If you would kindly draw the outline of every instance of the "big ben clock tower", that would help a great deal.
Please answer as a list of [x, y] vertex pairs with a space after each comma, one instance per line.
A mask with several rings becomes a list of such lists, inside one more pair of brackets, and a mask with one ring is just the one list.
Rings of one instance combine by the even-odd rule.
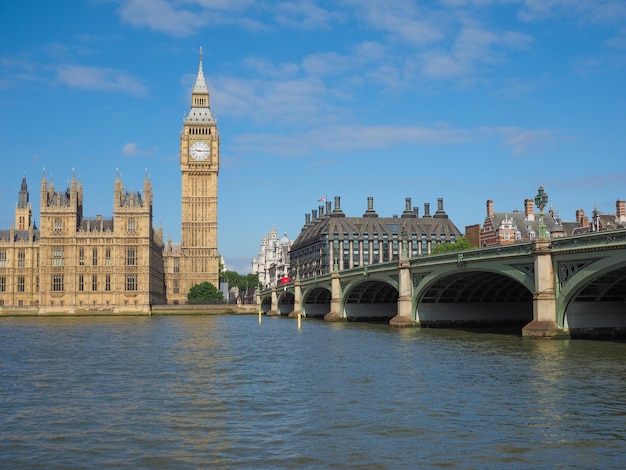
[[211, 115], [209, 91], [205, 82], [202, 65], [202, 49], [200, 49], [200, 57], [198, 75], [191, 94], [191, 108], [189, 114], [185, 117], [182, 131], [180, 135], [180, 163], [182, 178], [182, 233], [180, 271], [180, 294], [185, 296], [193, 285], [208, 281], [219, 289], [219, 256], [217, 246], [217, 212], [219, 157], [219, 136], [216, 121]]

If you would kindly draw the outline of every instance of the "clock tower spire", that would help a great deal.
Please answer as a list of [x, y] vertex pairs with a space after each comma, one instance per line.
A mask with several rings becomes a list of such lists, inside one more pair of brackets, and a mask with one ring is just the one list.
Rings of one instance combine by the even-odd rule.
[[191, 105], [192, 109], [197, 107], [198, 108], [206, 108], [210, 110], [209, 95], [209, 91], [204, 78], [202, 62], [203, 58], [203, 52], [201, 46], [199, 56], [199, 68], [197, 78], [194, 86], [192, 90], [192, 100]]
[[199, 67], [196, 81], [191, 92], [191, 110], [185, 118], [180, 136], [180, 163], [182, 179], [182, 232], [180, 270], [180, 301], [185, 301], [190, 288], [195, 285], [207, 281], [219, 289], [219, 256], [217, 248], [217, 208], [219, 160], [219, 135], [216, 121], [210, 111], [209, 90], [205, 81], [203, 70], [203, 51], [200, 47]]

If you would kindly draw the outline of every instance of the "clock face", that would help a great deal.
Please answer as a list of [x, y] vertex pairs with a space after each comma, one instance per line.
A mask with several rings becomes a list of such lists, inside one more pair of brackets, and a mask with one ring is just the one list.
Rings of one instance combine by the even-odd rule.
[[210, 153], [210, 149], [209, 145], [205, 142], [201, 141], [197, 141], [192, 145], [190, 149], [190, 156], [196, 160], [201, 161], [205, 160], [209, 157]]

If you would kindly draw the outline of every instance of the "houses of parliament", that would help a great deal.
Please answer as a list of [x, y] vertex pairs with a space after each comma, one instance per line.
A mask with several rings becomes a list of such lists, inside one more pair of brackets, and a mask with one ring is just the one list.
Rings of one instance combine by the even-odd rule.
[[182, 183], [181, 205], [182, 239], [180, 243], [164, 242], [161, 228], [153, 228], [153, 192], [150, 180], [146, 174], [142, 191], [127, 191], [118, 173], [113, 184], [114, 204], [112, 218], [83, 218], [83, 187], [73, 174], [68, 188], [58, 189], [44, 174], [41, 182], [39, 227], [34, 223], [27, 180], [23, 177], [17, 200], [14, 225], [7, 230], [0, 230], [0, 314], [23, 313], [49, 314], [60, 313], [149, 313], [154, 304], [184, 304], [191, 286], [206, 281], [219, 286], [219, 256], [217, 248], [217, 189], [219, 166], [219, 135], [216, 121], [211, 115], [209, 91], [204, 78], [201, 49], [198, 74], [191, 92], [191, 107], [180, 134], [180, 164]]

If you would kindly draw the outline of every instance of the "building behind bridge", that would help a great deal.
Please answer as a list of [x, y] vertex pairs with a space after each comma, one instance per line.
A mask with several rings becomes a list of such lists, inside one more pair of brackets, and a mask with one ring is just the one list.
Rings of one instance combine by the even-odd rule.
[[[531, 241], [537, 239], [539, 228], [539, 214], [535, 214], [534, 199], [525, 199], [524, 204], [524, 211], [515, 210], [507, 212], [495, 212], [493, 200], [486, 200], [486, 213], [483, 226], [475, 225], [466, 227], [466, 235], [471, 244], [475, 246], [489, 246], [506, 245], [523, 241]], [[576, 211], [575, 220], [570, 222], [563, 221], [552, 207], [543, 216], [547, 237], [554, 238], [591, 232], [617, 229], [626, 227], [626, 201], [617, 199], [615, 215], [602, 213], [595, 207], [590, 221], [582, 209]]]
[[367, 209], [361, 217], [347, 217], [341, 209], [339, 197], [334, 197], [334, 209], [329, 201], [305, 216], [305, 225], [290, 249], [290, 274], [293, 278], [297, 271], [302, 279], [328, 273], [335, 264], [340, 270], [375, 264], [399, 259], [402, 248], [402, 240], [406, 241], [407, 256], [430, 254], [436, 244], [457, 241], [462, 235], [443, 209], [443, 199], [439, 198], [436, 212], [431, 215], [429, 202], [424, 204], [424, 214], [420, 217], [418, 207], [411, 207], [411, 198], [405, 198], [405, 209], [400, 216], [386, 217], [379, 217], [374, 208], [372, 197], [368, 197]]
[[264, 235], [261, 241], [258, 257], [252, 260], [252, 273], [257, 275], [261, 286], [269, 287], [275, 285], [284, 279], [290, 276], [290, 261], [289, 254], [293, 241], [288, 238], [286, 233], [279, 239], [278, 233], [275, 227], [272, 227], [269, 233]]

